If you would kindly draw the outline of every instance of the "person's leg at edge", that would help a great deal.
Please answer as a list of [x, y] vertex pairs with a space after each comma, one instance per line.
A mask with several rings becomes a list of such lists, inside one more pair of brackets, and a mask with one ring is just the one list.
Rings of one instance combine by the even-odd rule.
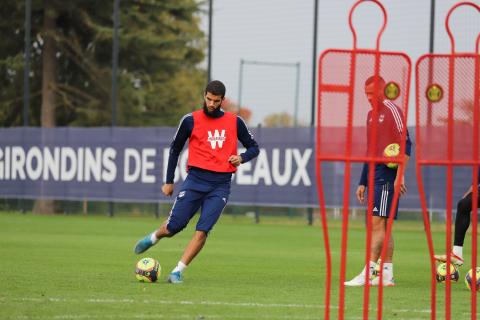
[[463, 259], [463, 246], [466, 233], [470, 225], [471, 214], [472, 204], [472, 193], [470, 193], [460, 200], [457, 205], [457, 212], [455, 221], [454, 242], [453, 250], [452, 251], [458, 258]]
[[[464, 198], [460, 199], [457, 205], [457, 211], [455, 220], [454, 241], [452, 250], [451, 255], [451, 262], [459, 266], [463, 266], [463, 246], [466, 233], [470, 225], [471, 214], [472, 206], [472, 192], [469, 192]], [[447, 260], [447, 255], [443, 254], [441, 255], [435, 255], [434, 257], [437, 261], [444, 262]]]

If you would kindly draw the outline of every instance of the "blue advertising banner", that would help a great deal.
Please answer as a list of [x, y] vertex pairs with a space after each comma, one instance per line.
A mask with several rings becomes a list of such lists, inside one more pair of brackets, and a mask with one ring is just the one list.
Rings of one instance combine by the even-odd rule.
[[[161, 186], [166, 174], [169, 146], [175, 133], [175, 128], [65, 128], [16, 128], [0, 129], [0, 196], [4, 198], [50, 198], [54, 199], [144, 202], [169, 202], [173, 199], [161, 195]], [[260, 154], [255, 160], [241, 165], [233, 178], [230, 204], [301, 207], [318, 207], [314, 159], [315, 155], [315, 132], [313, 128], [258, 128], [252, 131], [260, 146]], [[322, 163], [323, 182], [326, 188], [325, 198], [329, 207], [340, 207], [343, 201], [344, 163]], [[428, 168], [423, 174], [430, 208], [442, 209], [445, 205], [445, 168]], [[417, 189], [414, 162], [412, 158], [406, 173], [408, 192], [401, 200], [401, 209], [419, 210], [420, 206]], [[455, 169], [454, 199], [460, 197], [467, 188], [471, 180], [471, 169]], [[352, 173], [350, 203], [352, 207], [359, 206], [354, 196], [361, 170], [361, 164], [355, 162]], [[177, 184], [186, 178], [187, 145], [180, 157], [175, 179]], [[414, 130], [410, 129], [413, 141]]]

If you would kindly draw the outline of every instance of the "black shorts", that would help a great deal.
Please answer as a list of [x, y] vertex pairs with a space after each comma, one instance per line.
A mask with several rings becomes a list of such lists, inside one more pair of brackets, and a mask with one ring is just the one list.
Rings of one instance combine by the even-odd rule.
[[[384, 217], [388, 218], [390, 214], [394, 196], [394, 184], [388, 182], [384, 184], [374, 184], [374, 201], [372, 211], [372, 215], [375, 216]], [[398, 214], [398, 200], [397, 204], [393, 212], [395, 214], [394, 219], [396, 219]]]

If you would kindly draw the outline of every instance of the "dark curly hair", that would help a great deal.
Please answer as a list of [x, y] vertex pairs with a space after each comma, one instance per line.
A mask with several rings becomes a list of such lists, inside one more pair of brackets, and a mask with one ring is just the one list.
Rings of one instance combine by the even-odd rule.
[[212, 80], [214, 81], [209, 82], [205, 89], [205, 95], [208, 91], [209, 92], [214, 95], [224, 97], [226, 92], [226, 90], [225, 86], [222, 82], [217, 80]]

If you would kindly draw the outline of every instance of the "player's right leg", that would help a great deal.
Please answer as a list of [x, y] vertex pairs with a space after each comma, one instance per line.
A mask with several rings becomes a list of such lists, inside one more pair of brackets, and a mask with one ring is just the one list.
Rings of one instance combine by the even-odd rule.
[[144, 252], [157, 243], [162, 237], [171, 237], [185, 228], [188, 223], [200, 206], [204, 193], [196, 190], [192, 184], [188, 175], [187, 178], [184, 182], [181, 190], [178, 194], [173, 205], [169, 216], [159, 229], [147, 235], [138, 241], [134, 249], [135, 254], [139, 254]]
[[157, 243], [160, 239], [164, 237], [168, 237], [172, 236], [171, 234], [166, 227], [167, 223], [167, 221], [165, 221], [160, 228], [153, 232], [147, 235], [136, 243], [134, 250], [135, 253], [138, 254], [142, 253], [149, 249], [152, 246]]

